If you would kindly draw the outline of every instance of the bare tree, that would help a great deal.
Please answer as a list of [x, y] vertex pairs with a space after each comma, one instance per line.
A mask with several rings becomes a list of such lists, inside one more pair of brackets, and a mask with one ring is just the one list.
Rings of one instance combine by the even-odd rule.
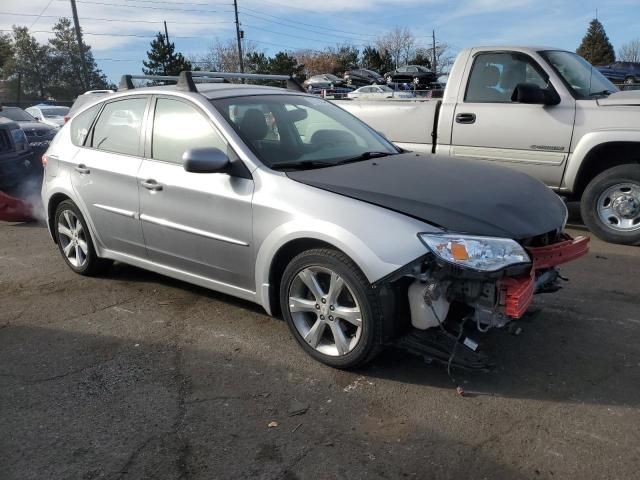
[[406, 27], [402, 28], [397, 26], [390, 31], [378, 39], [376, 43], [377, 46], [380, 51], [387, 51], [391, 57], [396, 69], [401, 63], [405, 63], [415, 56], [415, 37], [411, 31]]
[[620, 61], [633, 62], [640, 62], [640, 39], [634, 39], [623, 45], [620, 49], [618, 53], [618, 58]]
[[[232, 72], [239, 72], [240, 68], [238, 54], [238, 47], [235, 39], [229, 39], [224, 41], [217, 38], [209, 47], [209, 50], [204, 55], [189, 59], [191, 62], [202, 70], [209, 71]], [[243, 48], [244, 55], [247, 56], [257, 52], [257, 47], [253, 42], [245, 41]]]
[[448, 71], [453, 64], [455, 60], [455, 56], [451, 52], [450, 46], [446, 43], [443, 42], [436, 45], [436, 52], [437, 74], [441, 74]]

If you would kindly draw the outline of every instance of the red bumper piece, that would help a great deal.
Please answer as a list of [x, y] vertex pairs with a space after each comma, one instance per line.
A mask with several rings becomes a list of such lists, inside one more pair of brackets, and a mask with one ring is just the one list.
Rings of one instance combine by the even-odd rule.
[[547, 269], [569, 262], [587, 254], [589, 249], [589, 237], [578, 237], [574, 239], [564, 234], [560, 242], [542, 247], [531, 247], [527, 249], [532, 260], [533, 265], [530, 275], [516, 278], [506, 278], [500, 281], [500, 290], [502, 291], [505, 310], [506, 315], [513, 318], [519, 318], [524, 314], [531, 303], [535, 292], [536, 271]]
[[0, 192], [0, 221], [15, 222], [23, 222], [33, 220], [33, 206], [29, 203]]

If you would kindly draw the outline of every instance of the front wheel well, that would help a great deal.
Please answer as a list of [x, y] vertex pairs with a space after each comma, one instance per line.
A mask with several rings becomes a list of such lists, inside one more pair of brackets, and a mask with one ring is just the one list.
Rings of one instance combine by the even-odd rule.
[[71, 199], [67, 195], [60, 193], [55, 193], [50, 199], [47, 207], [49, 228], [52, 235], [53, 240], [57, 245], [57, 239], [55, 234], [53, 234], [54, 230], [54, 219], [56, 210], [59, 204], [64, 201]]
[[590, 181], [602, 172], [614, 167], [627, 164], [640, 163], [640, 142], [609, 142], [594, 147], [584, 158], [574, 185], [573, 192], [576, 198], [580, 198]]
[[272, 260], [269, 272], [269, 302], [272, 314], [275, 315], [281, 314], [279, 300], [280, 282], [285, 269], [292, 259], [301, 253], [308, 250], [320, 248], [327, 248], [342, 251], [328, 242], [310, 238], [301, 238], [292, 240], [280, 247]]

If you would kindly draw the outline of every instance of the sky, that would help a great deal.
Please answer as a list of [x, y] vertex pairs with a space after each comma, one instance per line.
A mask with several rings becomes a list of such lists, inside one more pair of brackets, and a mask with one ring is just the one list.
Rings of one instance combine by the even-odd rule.
[[[339, 44], [350, 43], [360, 47], [374, 43], [376, 38], [396, 26], [407, 27], [413, 31], [419, 45], [430, 46], [432, 29], [436, 31], [436, 41], [450, 44], [453, 54], [465, 47], [483, 45], [536, 44], [575, 50], [596, 12], [616, 50], [631, 39], [640, 38], [640, 0], [319, 0], [238, 0], [239, 18], [247, 40], [269, 55], [281, 50], [318, 49]], [[99, 66], [114, 83], [125, 73], [141, 73], [142, 63], [154, 35], [163, 28], [162, 20], [167, 21], [170, 40], [175, 43], [176, 49], [188, 57], [203, 55], [216, 38], [223, 40], [235, 37], [233, 0], [76, 0], [85, 43], [90, 44]], [[46, 42], [53, 25], [60, 16], [71, 17], [70, 0], [1, 0], [0, 5], [0, 30], [9, 31], [13, 25], [27, 25], [39, 41]]]

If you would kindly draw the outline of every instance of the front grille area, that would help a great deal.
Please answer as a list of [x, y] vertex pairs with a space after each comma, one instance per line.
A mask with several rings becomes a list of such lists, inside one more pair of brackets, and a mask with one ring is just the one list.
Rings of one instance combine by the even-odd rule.
[[561, 232], [558, 230], [553, 230], [543, 234], [521, 240], [519, 243], [525, 247], [542, 247], [554, 244], [561, 240]]

